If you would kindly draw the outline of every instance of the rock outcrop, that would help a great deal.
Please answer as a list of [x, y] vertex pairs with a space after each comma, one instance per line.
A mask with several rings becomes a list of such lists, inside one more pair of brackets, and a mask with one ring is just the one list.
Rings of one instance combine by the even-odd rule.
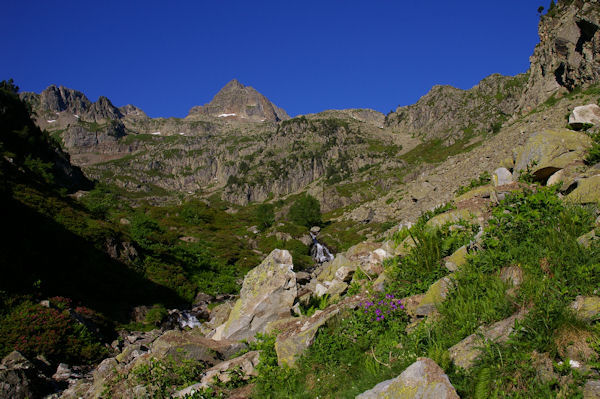
[[251, 351], [233, 359], [220, 363], [204, 372], [200, 382], [190, 386], [175, 393], [172, 397], [188, 397], [196, 392], [217, 384], [226, 384], [232, 380], [232, 375], [237, 375], [242, 381], [246, 381], [252, 377], [256, 377], [258, 375], [256, 368], [260, 360], [260, 352], [256, 351]]
[[565, 129], [549, 129], [533, 134], [528, 140], [524, 146], [515, 150], [515, 157], [514, 174], [517, 178], [522, 174], [527, 171], [534, 176], [535, 179], [545, 183], [550, 176], [556, 172], [584, 158], [592, 144], [592, 140], [586, 134]]
[[459, 399], [459, 397], [444, 371], [432, 360], [428, 358], [420, 358], [410, 366], [396, 378], [382, 382], [377, 385], [372, 389], [357, 396], [356, 399], [378, 399], [391, 398], [414, 399]]
[[261, 122], [265, 121], [274, 122], [290, 119], [283, 109], [279, 108], [272, 103], [264, 96], [251, 87], [245, 86], [235, 79], [233, 79], [222, 88], [215, 96], [210, 103], [203, 106], [192, 107], [187, 118], [191, 118], [196, 114], [211, 116], [219, 118], [230, 118], [236, 120], [244, 120], [254, 122]]
[[531, 64], [529, 81], [520, 102], [519, 108], [524, 111], [528, 111], [545, 101], [552, 94], [558, 91], [564, 93], [572, 90], [577, 87], [584, 87], [597, 83], [600, 79], [600, 71], [597, 66], [599, 61], [600, 35], [600, 5], [594, 1], [583, 1], [579, 0], [571, 2], [558, 2], [556, 6], [541, 18], [538, 29], [540, 41], [530, 59]]
[[313, 315], [309, 317], [293, 318], [288, 320], [284, 320], [269, 327], [273, 329], [280, 331], [276, 338], [275, 347], [277, 354], [279, 366], [295, 367], [296, 360], [313, 342], [318, 329], [324, 325], [331, 319], [340, 313], [340, 311], [346, 308], [354, 308], [363, 298], [359, 296], [355, 296], [346, 298], [340, 302], [325, 309], [316, 311]]
[[293, 269], [292, 258], [288, 250], [274, 249], [260, 265], [253, 269], [245, 276], [239, 299], [235, 304], [226, 322], [217, 328], [212, 338], [216, 340], [228, 339], [235, 340], [251, 339], [258, 333], [264, 333], [268, 323], [291, 315], [291, 309], [297, 296], [296, 279]]
[[516, 111], [524, 88], [527, 82], [528, 76], [523, 74], [512, 77], [507, 77], [496, 74], [485, 78], [476, 86], [468, 90], [463, 90], [448, 86], [435, 86], [415, 104], [397, 108], [395, 112], [387, 114], [385, 125], [401, 131], [409, 132], [426, 139], [446, 139], [450, 145], [454, 140], [476, 132], [496, 132], [505, 120]]
[[172, 358], [178, 360], [185, 359], [204, 362], [210, 364], [215, 364], [224, 359], [230, 358], [236, 353], [245, 348], [245, 346], [235, 341], [225, 340], [217, 341], [203, 337], [196, 329], [185, 331], [171, 330], [166, 332], [153, 342], [152, 349], [152, 355], [157, 358]]
[[38, 369], [27, 359], [19, 352], [13, 351], [0, 362], [0, 398], [22, 399], [26, 399], [38, 397], [42, 397], [52, 392], [54, 387], [50, 383]]
[[523, 320], [528, 311], [523, 310], [508, 318], [497, 322], [486, 328], [481, 328], [480, 331], [469, 336], [455, 345], [448, 349], [451, 358], [455, 365], [464, 369], [469, 369], [474, 363], [481, 353], [481, 348], [489, 341], [500, 343], [506, 342], [513, 331], [516, 320]]

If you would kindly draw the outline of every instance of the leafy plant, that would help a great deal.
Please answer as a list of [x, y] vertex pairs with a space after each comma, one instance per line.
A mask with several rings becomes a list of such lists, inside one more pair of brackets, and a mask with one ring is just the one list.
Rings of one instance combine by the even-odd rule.
[[297, 199], [290, 208], [289, 213], [290, 220], [297, 224], [305, 226], [309, 228], [313, 226], [318, 226], [322, 224], [320, 205], [318, 200], [309, 194], [305, 194]]
[[585, 163], [589, 165], [593, 165], [600, 162], [600, 133], [594, 134], [589, 134], [592, 139], [592, 146], [589, 151], [585, 159]]
[[57, 360], [73, 362], [93, 362], [106, 355], [106, 350], [86, 327], [70, 318], [69, 311], [43, 307], [29, 301], [25, 301], [12, 309], [9, 313], [0, 320], [0, 357], [3, 357], [11, 351], [16, 349], [31, 358], [41, 354], [52, 360]]
[[274, 206], [271, 204], [260, 204], [256, 209], [256, 217], [258, 220], [260, 229], [265, 230], [273, 225], [275, 219]]

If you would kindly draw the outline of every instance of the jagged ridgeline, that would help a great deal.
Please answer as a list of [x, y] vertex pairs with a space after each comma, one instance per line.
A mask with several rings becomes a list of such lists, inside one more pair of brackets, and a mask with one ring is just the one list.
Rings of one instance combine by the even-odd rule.
[[39, 397], [53, 392], [60, 398], [132, 397], [335, 398], [420, 397], [414, 392], [449, 398], [599, 397], [598, 362], [600, 358], [600, 249], [598, 207], [600, 200], [600, 92], [598, 65], [600, 42], [600, 4], [596, 1], [553, 1], [546, 13], [540, 8], [539, 40], [528, 72], [511, 77], [492, 74], [468, 90], [436, 85], [414, 105], [400, 107], [386, 115], [367, 109], [331, 110], [292, 118], [255, 89], [232, 79], [205, 105], [193, 107], [185, 118], [151, 118], [133, 104], [116, 108], [105, 96], [92, 103], [82, 92], [52, 85], [41, 93], [20, 93], [11, 81], [0, 86], [0, 176], [5, 228], [11, 235], [0, 244], [0, 356], [0, 397]]

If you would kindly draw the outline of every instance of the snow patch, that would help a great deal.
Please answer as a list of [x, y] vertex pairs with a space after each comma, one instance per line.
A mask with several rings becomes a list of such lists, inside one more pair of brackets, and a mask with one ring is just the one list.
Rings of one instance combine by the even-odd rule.
[[75, 118], [79, 119], [80, 117], [78, 115], [74, 115]]
[[154, 132], [152, 133], [150, 134], [152, 135], [161, 135], [161, 132]]
[[185, 133], [184, 132], [180, 132], [177, 134], [181, 135], [185, 135]]
[[47, 120], [48, 123], [52, 123], [56, 122], [56, 120]]
[[223, 114], [219, 114], [218, 116], [219, 118], [224, 117], [236, 116], [236, 113], [225, 113]]

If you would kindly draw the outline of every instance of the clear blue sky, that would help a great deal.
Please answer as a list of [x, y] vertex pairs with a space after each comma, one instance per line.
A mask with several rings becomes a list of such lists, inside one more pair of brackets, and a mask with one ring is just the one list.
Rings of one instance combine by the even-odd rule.
[[4, 2], [0, 44], [4, 55], [0, 63], [0, 79], [14, 78], [22, 90], [39, 92], [52, 83], [83, 91], [93, 101], [104, 94], [118, 107], [132, 102], [153, 117], [185, 116], [191, 107], [209, 102], [220, 88], [233, 78], [254, 87], [291, 115], [317, 112], [327, 109], [372, 108], [385, 113], [397, 106], [413, 104], [435, 84], [448, 84], [466, 90], [491, 73], [513, 75], [528, 70], [530, 56], [537, 42], [538, 5], [549, 6], [546, 0], [465, 1], [411, 0], [306, 0], [250, 1], [246, 0], [144, 1], [27, 0]]

